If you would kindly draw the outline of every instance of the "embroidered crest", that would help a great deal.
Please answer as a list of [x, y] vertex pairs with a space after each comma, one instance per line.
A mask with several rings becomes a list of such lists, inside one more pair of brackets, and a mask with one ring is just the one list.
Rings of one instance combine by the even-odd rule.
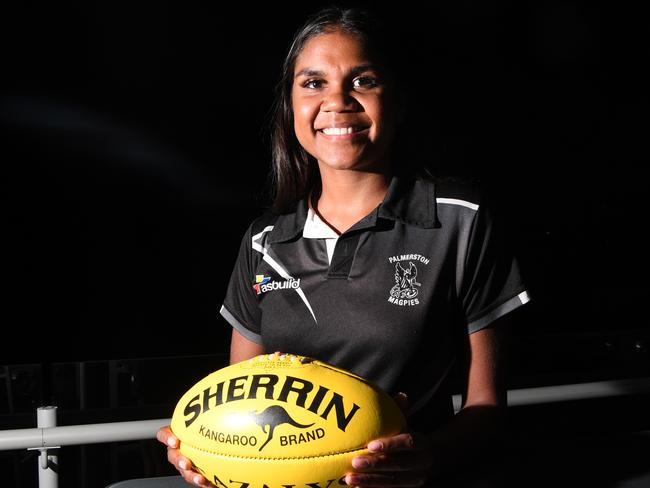
[[395, 283], [390, 290], [388, 300], [390, 303], [401, 306], [413, 306], [419, 304], [418, 294], [421, 283], [417, 281], [418, 269], [414, 261], [427, 265], [430, 259], [418, 254], [403, 254], [405, 255], [392, 256], [388, 259], [389, 263], [395, 263], [394, 270], [394, 279]]
[[421, 283], [417, 282], [417, 268], [410, 260], [408, 269], [403, 268], [399, 262], [395, 265], [395, 280], [396, 284], [390, 289], [390, 297], [397, 299], [412, 299], [418, 296], [418, 291], [417, 287], [421, 286]]

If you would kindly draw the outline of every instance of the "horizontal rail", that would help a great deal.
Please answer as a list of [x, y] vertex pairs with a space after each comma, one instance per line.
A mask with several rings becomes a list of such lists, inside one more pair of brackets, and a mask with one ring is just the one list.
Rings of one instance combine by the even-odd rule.
[[[508, 407], [535, 405], [550, 403], [620, 396], [646, 393], [650, 393], [650, 377], [638, 378], [583, 383], [507, 390]], [[455, 412], [461, 409], [461, 395], [453, 395], [453, 401]]]
[[0, 430], [0, 450], [40, 448], [45, 447], [50, 448], [64, 446], [148, 439], [154, 438], [157, 430], [161, 427], [169, 424], [171, 419], [155, 419], [150, 420], [88, 424], [69, 426], [62, 426], [47, 428], [35, 428], [8, 430]]
[[508, 406], [537, 404], [561, 401], [568, 401], [646, 393], [650, 393], [650, 378], [632, 378], [634, 379], [617, 380], [553, 386], [510, 390], [508, 394]]
[[[0, 450], [51, 448], [63, 446], [136, 440], [155, 438], [158, 428], [169, 424], [171, 419], [155, 419], [150, 420], [89, 424], [69, 426], [7, 430], [0, 431]], [[580, 400], [645, 393], [650, 393], [650, 378], [637, 378], [631, 379], [542, 387], [508, 390], [508, 407], [543, 404], [555, 402]], [[461, 395], [453, 395], [454, 410], [460, 410], [461, 402]]]

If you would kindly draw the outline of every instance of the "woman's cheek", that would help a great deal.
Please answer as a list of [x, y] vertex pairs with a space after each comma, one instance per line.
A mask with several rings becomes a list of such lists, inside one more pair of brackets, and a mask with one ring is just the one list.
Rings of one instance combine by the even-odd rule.
[[303, 105], [296, 110], [294, 110], [294, 130], [299, 141], [305, 148], [313, 145], [316, 134], [314, 129], [315, 119], [318, 113], [319, 112], [312, 107]]

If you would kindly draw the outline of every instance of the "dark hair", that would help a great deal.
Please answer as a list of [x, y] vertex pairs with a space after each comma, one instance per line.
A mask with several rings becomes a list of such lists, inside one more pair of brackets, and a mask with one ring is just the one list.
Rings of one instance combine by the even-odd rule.
[[358, 37], [375, 56], [379, 56], [398, 91], [400, 93], [399, 58], [396, 54], [399, 45], [393, 37], [393, 32], [386, 28], [383, 19], [377, 11], [356, 7], [348, 8], [332, 5], [310, 15], [305, 22], [296, 32], [288, 50], [283, 64], [281, 78], [275, 88], [275, 98], [270, 117], [270, 137], [272, 166], [271, 177], [273, 209], [279, 212], [290, 211], [298, 201], [307, 196], [320, 179], [317, 161], [303, 149], [296, 137], [293, 126], [293, 110], [291, 102], [292, 85], [296, 59], [310, 39], [335, 29], [341, 29]]

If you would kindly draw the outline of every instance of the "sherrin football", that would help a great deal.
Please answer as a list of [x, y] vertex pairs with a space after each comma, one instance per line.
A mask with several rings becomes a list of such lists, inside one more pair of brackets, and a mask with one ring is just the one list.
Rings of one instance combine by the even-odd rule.
[[172, 417], [171, 429], [180, 441], [180, 450], [209, 481], [222, 488], [333, 488], [345, 484], [344, 475], [351, 470], [351, 458], [367, 452], [366, 446], [372, 439], [398, 434], [406, 428], [405, 418], [393, 399], [378, 386], [352, 373], [314, 359], [286, 354], [259, 355], [213, 372], [190, 388], [179, 400]]

